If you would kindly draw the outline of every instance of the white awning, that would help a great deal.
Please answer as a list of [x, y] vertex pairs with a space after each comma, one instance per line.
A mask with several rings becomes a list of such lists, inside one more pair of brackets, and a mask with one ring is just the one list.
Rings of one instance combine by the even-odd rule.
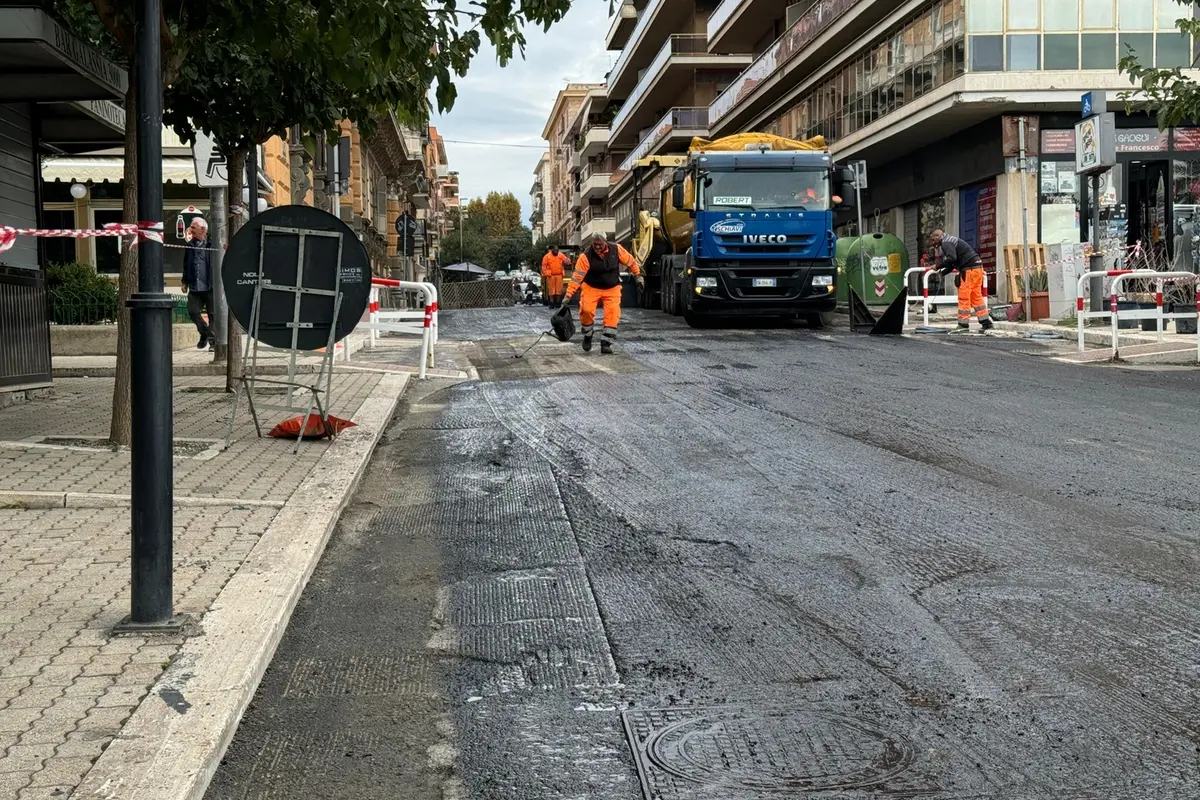
[[[124, 158], [117, 156], [93, 156], [91, 157], [57, 157], [44, 159], [42, 169], [42, 179], [47, 182], [61, 181], [67, 183], [105, 182], [118, 183], [123, 179]], [[163, 179], [165, 183], [195, 183], [195, 173], [193, 159], [185, 157], [163, 157]]]

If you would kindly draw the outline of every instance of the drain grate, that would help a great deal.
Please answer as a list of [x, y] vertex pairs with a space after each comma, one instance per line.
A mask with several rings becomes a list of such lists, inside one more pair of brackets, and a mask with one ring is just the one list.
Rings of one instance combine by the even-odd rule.
[[[646, 800], [668, 800], [710, 795], [733, 800], [873, 788], [880, 791], [912, 791], [914, 781], [904, 780], [916, 762], [916, 747], [903, 737], [883, 730], [869, 721], [822, 710], [723, 708], [634, 710], [622, 713]], [[918, 777], [919, 790], [937, 792], [937, 787]], [[696, 793], [703, 788], [720, 794]]]

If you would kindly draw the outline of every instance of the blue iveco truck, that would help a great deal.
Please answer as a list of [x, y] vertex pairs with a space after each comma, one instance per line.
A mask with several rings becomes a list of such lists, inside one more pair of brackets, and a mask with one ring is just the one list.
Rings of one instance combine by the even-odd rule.
[[826, 325], [836, 306], [837, 267], [835, 261], [834, 213], [852, 209], [854, 172], [834, 164], [822, 138], [800, 142], [763, 134], [742, 134], [711, 142], [696, 139], [687, 155], [644, 158], [655, 166], [673, 168], [669, 184], [663, 182], [654, 211], [639, 210], [634, 247], [636, 257], [647, 266], [648, 285], [644, 303], [684, 317], [690, 326], [699, 326], [714, 318], [770, 317], [807, 320], [814, 328]]

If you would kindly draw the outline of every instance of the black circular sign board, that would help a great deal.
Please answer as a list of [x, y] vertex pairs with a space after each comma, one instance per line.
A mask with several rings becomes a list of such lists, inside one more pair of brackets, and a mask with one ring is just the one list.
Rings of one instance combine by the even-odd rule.
[[[305, 293], [301, 295], [297, 349], [309, 351], [327, 347], [332, 324], [335, 342], [344, 339], [361, 320], [369, 302], [371, 271], [366, 249], [351, 228], [332, 214], [309, 206], [285, 205], [255, 215], [234, 236], [225, 255], [222, 270], [225, 293], [231, 314], [248, 331], [251, 327], [255, 289], [258, 282], [261, 243], [263, 276], [257, 338], [263, 345], [291, 349], [296, 292], [269, 288], [301, 286], [306, 289], [334, 290], [340, 272], [341, 299], [336, 321], [333, 317], [335, 296]], [[338, 238], [330, 233], [340, 233], [341, 258], [338, 262]], [[299, 259], [303, 240], [303, 264]]]

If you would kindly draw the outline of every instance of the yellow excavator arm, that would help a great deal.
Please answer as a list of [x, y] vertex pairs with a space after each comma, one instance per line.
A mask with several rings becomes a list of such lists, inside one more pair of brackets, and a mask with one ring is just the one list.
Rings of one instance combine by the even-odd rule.
[[661, 221], [644, 210], [639, 210], [638, 215], [638, 232], [632, 242], [633, 256], [639, 265], [644, 265], [651, 253], [655, 236], [661, 226]]

